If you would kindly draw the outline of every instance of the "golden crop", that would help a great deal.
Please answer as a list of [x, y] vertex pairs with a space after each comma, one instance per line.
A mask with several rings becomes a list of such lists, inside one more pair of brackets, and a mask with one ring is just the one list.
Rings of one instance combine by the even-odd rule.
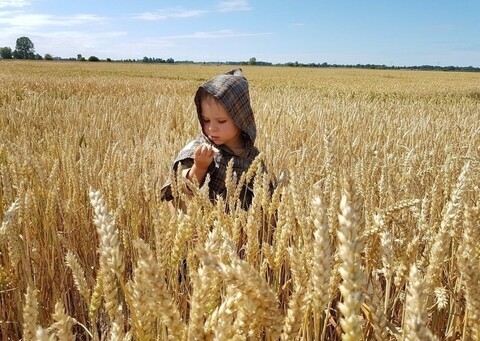
[[[196, 189], [186, 214], [172, 214], [159, 198], [159, 190], [168, 176], [174, 155], [199, 131], [192, 97], [200, 83], [233, 67], [226, 66], [107, 63], [1, 61], [0, 70], [0, 210], [3, 220], [0, 232], [0, 340], [46, 340], [53, 334], [61, 340], [81, 339], [190, 340], [360, 340], [433, 340], [480, 339], [480, 73], [471, 73], [258, 67], [241, 67], [249, 80], [258, 133], [257, 143], [269, 175], [252, 168], [249, 176], [255, 176], [255, 198], [249, 211], [233, 209], [226, 213], [225, 205], [235, 206], [235, 183], [229, 183], [231, 194], [225, 201], [212, 206], [201, 189]], [[268, 194], [269, 180], [279, 182], [271, 198]]]

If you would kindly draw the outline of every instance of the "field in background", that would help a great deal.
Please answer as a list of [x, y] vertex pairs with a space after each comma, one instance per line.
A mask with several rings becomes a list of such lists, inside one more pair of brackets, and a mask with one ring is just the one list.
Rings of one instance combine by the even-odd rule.
[[222, 203], [210, 205], [199, 190], [186, 215], [172, 215], [159, 199], [159, 190], [168, 176], [172, 160], [185, 143], [199, 132], [192, 98], [200, 83], [233, 67], [225, 66], [1, 61], [0, 70], [0, 216], [4, 219], [0, 232], [0, 340], [33, 338], [35, 333], [66, 335], [72, 331], [82, 338], [133, 337], [140, 340], [176, 338], [236, 339], [341, 339], [415, 339], [480, 339], [480, 228], [479, 224], [480, 148], [480, 74], [373, 70], [241, 67], [249, 81], [258, 134], [257, 143], [272, 179], [288, 174], [271, 199], [265, 192], [268, 177], [256, 176], [256, 200], [249, 211], [233, 210], [226, 214]]

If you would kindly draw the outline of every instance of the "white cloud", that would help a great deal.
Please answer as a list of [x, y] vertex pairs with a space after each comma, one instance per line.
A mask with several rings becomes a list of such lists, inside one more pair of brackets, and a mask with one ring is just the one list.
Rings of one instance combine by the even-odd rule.
[[31, 4], [31, 1], [25, 0], [0, 0], [0, 8], [15, 7], [23, 7], [27, 6]]
[[246, 0], [229, 0], [225, 1], [221, 1], [217, 7], [220, 12], [239, 11], [241, 11], [250, 10], [251, 8], [248, 1]]
[[91, 34], [86, 32], [74, 31], [58, 31], [56, 32], [41, 33], [28, 35], [35, 44], [36, 50], [41, 53], [50, 53], [56, 56], [60, 56], [65, 58], [74, 57], [79, 53], [87, 57], [93, 55], [104, 58], [113, 56], [109, 55], [111, 51], [105, 51], [110, 48], [115, 44], [115, 40], [122, 40], [127, 34], [126, 32], [116, 31], [107, 31], [96, 34]]
[[70, 16], [57, 16], [46, 14], [26, 14], [18, 12], [0, 12], [0, 24], [4, 25], [8, 25], [12, 27], [31, 28], [35, 28], [49, 26], [72, 26], [84, 24], [103, 23], [109, 19], [92, 14], [77, 14]]
[[78, 14], [70, 16], [57, 16], [45, 14], [26, 14], [18, 12], [0, 12], [0, 24], [4, 24], [15, 27], [30, 28], [34, 28], [50, 26], [71, 26], [89, 23], [103, 23], [107, 21], [107, 18], [89, 14]]
[[146, 12], [138, 14], [133, 16], [133, 18], [143, 20], [153, 21], [158, 20], [164, 20], [172, 18], [180, 18], [197, 17], [202, 15], [208, 11], [202, 10], [186, 10], [178, 8], [174, 8], [172, 9], [164, 9], [151, 12]]

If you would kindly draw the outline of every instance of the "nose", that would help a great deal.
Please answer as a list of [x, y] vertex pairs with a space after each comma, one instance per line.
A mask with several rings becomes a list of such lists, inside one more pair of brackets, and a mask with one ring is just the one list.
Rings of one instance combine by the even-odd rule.
[[218, 130], [218, 129], [217, 125], [211, 122], [210, 123], [208, 127], [209, 131], [214, 131]]

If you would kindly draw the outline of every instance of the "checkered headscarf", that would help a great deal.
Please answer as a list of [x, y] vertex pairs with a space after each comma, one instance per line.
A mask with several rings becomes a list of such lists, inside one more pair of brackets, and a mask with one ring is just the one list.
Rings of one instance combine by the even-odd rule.
[[[215, 157], [208, 170], [208, 174], [210, 175], [209, 194], [212, 201], [219, 195], [225, 198], [226, 192], [225, 185], [226, 169], [229, 162], [233, 157], [234, 163], [233, 170], [239, 178], [242, 173], [247, 171], [252, 162], [259, 153], [258, 149], [254, 145], [256, 134], [256, 128], [254, 116], [250, 103], [250, 99], [248, 86], [248, 82], [240, 69], [235, 69], [225, 74], [219, 75], [202, 84], [197, 91], [194, 99], [200, 124], [202, 127], [201, 102], [202, 92], [207, 92], [222, 103], [237, 126], [241, 129], [245, 144], [244, 153], [239, 156], [235, 155], [231, 149], [224, 145], [215, 146], [221, 151]], [[176, 171], [180, 163], [183, 167], [188, 168], [193, 165], [193, 157], [196, 147], [203, 143], [214, 144], [202, 132], [182, 149], [174, 162], [173, 169]], [[162, 199], [167, 200], [172, 200], [173, 198], [169, 180], [162, 189]], [[250, 201], [251, 197], [246, 199]]]

